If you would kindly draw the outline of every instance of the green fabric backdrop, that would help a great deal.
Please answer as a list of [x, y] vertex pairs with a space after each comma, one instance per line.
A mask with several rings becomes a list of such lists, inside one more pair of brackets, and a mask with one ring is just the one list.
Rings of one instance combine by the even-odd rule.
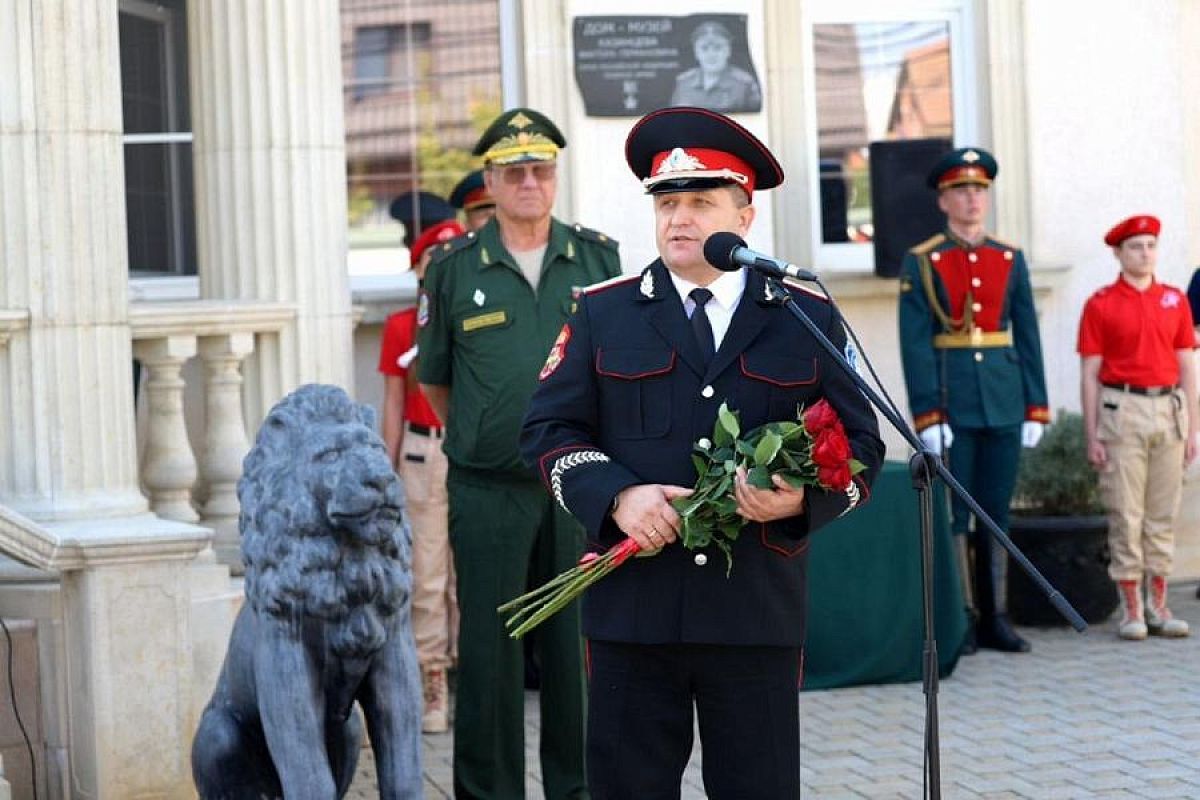
[[[923, 643], [919, 508], [905, 462], [886, 462], [874, 485], [869, 503], [815, 533], [808, 562], [809, 609], [802, 689], [811, 690], [854, 685], [920, 680]], [[956, 664], [967, 624], [944, 499], [944, 486], [939, 480], [935, 486], [934, 614], [941, 675], [948, 676]]]

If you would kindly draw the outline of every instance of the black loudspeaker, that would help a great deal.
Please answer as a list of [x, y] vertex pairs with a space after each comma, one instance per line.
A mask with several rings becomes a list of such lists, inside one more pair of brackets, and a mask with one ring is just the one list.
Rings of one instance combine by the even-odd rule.
[[822, 230], [822, 242], [827, 243], [840, 243], [849, 241], [847, 227], [847, 192], [845, 180], [842, 175], [841, 162], [835, 159], [822, 159], [819, 164], [820, 176], [819, 182], [820, 190]]
[[945, 217], [938, 207], [936, 191], [927, 187], [926, 180], [929, 171], [939, 159], [953, 147], [950, 139], [931, 138], [872, 142], [869, 146], [875, 274], [882, 277], [898, 277], [905, 252], [945, 228]]

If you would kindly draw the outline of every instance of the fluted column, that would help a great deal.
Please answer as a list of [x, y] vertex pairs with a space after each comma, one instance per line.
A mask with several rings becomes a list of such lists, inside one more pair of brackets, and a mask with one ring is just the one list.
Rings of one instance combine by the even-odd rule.
[[[117, 0], [0, 1], [0, 309], [27, 312], [27, 326], [11, 332], [8, 345], [0, 350], [0, 505], [22, 512], [21, 531], [41, 524], [37, 537], [49, 555], [36, 564], [60, 572], [63, 655], [42, 674], [59, 685], [69, 711], [65, 725], [52, 715], [46, 718], [50, 742], [68, 742], [68, 755], [50, 760], [48, 784], [65, 787], [65, 796], [106, 800], [151, 797], [179, 800], [194, 797], [187, 757], [193, 727], [189, 563], [211, 538], [208, 530], [152, 516], [137, 484], [129, 317]], [[0, 552], [18, 554], [11, 540], [0, 542]]]
[[282, 2], [275, 0], [191, 0], [188, 5], [190, 75], [193, 119], [198, 253], [202, 297], [217, 299], [250, 299], [294, 303], [299, 313], [277, 336], [262, 336], [258, 350], [246, 363], [245, 409], [252, 428], [279, 397], [303, 382], [318, 381], [352, 387], [352, 331], [346, 261], [346, 200], [340, 21], [337, 0]]
[[196, 459], [188, 438], [183, 408], [183, 392], [186, 384], [181, 375], [183, 364], [197, 353], [196, 336], [167, 336], [159, 338], [137, 341], [134, 346], [134, 354], [148, 371], [145, 392], [149, 411], [146, 432], [146, 443], [141, 466], [142, 483], [149, 493], [151, 508], [160, 517], [189, 523], [198, 521], [199, 517], [192, 505], [192, 492], [198, 473]]
[[123, 182], [122, 127], [116, 1], [47, 0], [35, 3], [0, 3], [0, 308], [27, 314], [28, 328], [13, 335], [0, 355], [0, 502], [38, 521], [141, 512], [147, 505], [138, 490], [134, 431]]
[[205, 397], [206, 415], [205, 438], [201, 462], [202, 475], [209, 490], [207, 500], [201, 512], [204, 524], [214, 529], [214, 546], [218, 559], [240, 573], [242, 569], [238, 523], [239, 505], [235, 488], [242, 474], [242, 462], [250, 447], [242, 410], [242, 362], [254, 349], [254, 336], [248, 332], [202, 337], [200, 345], [200, 355], [205, 367]]

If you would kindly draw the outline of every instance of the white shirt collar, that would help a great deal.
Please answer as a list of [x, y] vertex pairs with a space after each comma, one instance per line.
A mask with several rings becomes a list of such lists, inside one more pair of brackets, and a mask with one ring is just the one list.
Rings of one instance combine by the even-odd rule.
[[[740, 300], [746, 286], [746, 272], [745, 268], [730, 272], [722, 272], [718, 278], [705, 287], [713, 293], [713, 299], [708, 303], [716, 302], [727, 312], [732, 313]], [[689, 293], [700, 285], [682, 278], [668, 270], [671, 280], [686, 308], [690, 302]]]

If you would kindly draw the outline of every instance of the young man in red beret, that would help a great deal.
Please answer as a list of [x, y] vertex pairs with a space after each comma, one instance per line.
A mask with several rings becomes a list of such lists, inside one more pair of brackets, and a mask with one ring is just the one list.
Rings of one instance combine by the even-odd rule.
[[[412, 623], [422, 675], [424, 702], [422, 728], [424, 733], [443, 733], [449, 729], [449, 701], [446, 671], [456, 657], [458, 618], [453, 560], [448, 535], [448, 509], [446, 488], [447, 462], [442, 450], [443, 424], [416, 383], [417, 348], [415, 342], [419, 312], [415, 306], [390, 315], [384, 324], [378, 370], [384, 377], [385, 394], [382, 417], [382, 433], [393, 467], [403, 479], [408, 517], [412, 528]], [[420, 206], [420, 221], [401, 213], [398, 218], [405, 224], [405, 243], [409, 247], [411, 267], [420, 283], [435, 247], [464, 233], [449, 206], [429, 200], [401, 203], [402, 210]]]
[[1081, 391], [1089, 461], [1100, 474], [1100, 489], [1109, 518], [1110, 576], [1117, 582], [1123, 613], [1118, 633], [1122, 639], [1141, 640], [1149, 633], [1180, 638], [1189, 634], [1188, 622], [1174, 617], [1166, 603], [1167, 580], [1172, 564], [1175, 525], [1180, 504], [1183, 469], [1200, 453], [1200, 418], [1193, 353], [1196, 343], [1191, 312], [1183, 291], [1155, 281], [1159, 219], [1141, 214], [1119, 222], [1104, 236], [1121, 266], [1117, 281], [1095, 292], [1085, 305], [1080, 324], [1078, 350], [1082, 358]]

